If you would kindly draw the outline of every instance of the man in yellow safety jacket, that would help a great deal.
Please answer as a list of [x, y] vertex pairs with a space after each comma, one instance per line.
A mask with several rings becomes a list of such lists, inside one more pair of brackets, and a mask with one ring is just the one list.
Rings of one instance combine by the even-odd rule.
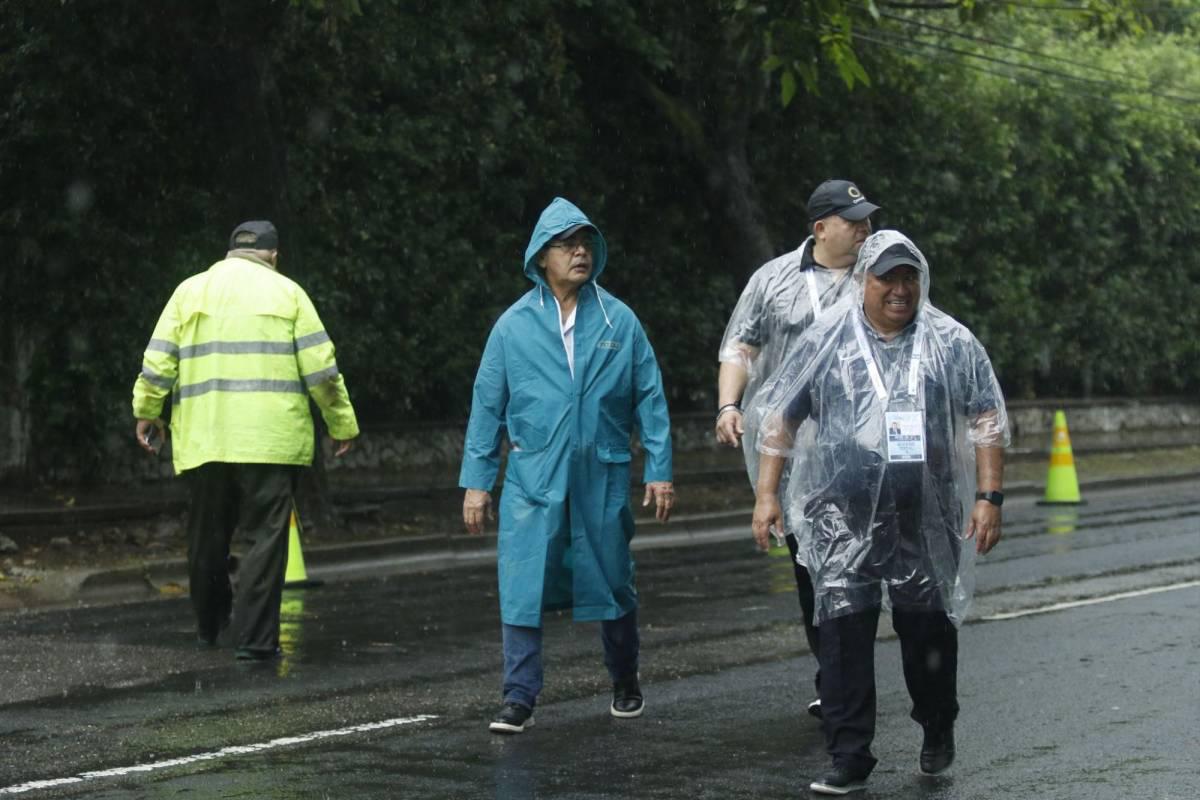
[[[236, 658], [247, 660], [274, 658], [278, 653], [280, 603], [288, 548], [289, 521], [300, 468], [312, 462], [314, 433], [308, 398], [314, 399], [336, 444], [335, 456], [343, 456], [360, 430], [334, 355], [334, 348], [309, 297], [299, 285], [277, 272], [278, 232], [269, 221], [249, 221], [234, 228], [226, 258], [180, 284], [164, 308], [144, 354], [142, 370], [133, 387], [133, 407], [138, 443], [149, 452], [158, 452], [163, 437], [162, 406], [167, 393], [172, 395], [171, 431], [174, 468], [187, 481], [191, 502], [187, 528], [190, 592], [200, 643], [213, 645], [232, 617]], [[234, 529], [239, 527], [251, 546], [241, 561], [236, 598], [228, 574], [230, 543]]]

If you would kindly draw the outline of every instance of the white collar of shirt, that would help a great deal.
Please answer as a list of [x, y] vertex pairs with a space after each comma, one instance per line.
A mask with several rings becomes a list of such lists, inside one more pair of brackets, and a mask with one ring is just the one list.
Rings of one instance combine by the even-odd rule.
[[570, 312], [567, 318], [563, 321], [561, 305], [556, 297], [554, 297], [558, 319], [560, 323], [560, 332], [565, 350], [572, 379], [574, 378], [574, 332], [578, 303]]

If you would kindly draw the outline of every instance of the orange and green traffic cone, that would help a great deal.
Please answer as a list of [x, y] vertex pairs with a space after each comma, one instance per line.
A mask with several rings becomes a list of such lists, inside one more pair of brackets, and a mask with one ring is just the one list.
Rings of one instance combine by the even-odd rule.
[[298, 515], [294, 506], [289, 519], [289, 533], [288, 554], [285, 572], [285, 588], [302, 588], [318, 586], [322, 585], [322, 581], [308, 578], [302, 551], [300, 539], [301, 528]]
[[1044, 499], [1040, 502], [1044, 504], [1078, 504], [1082, 502], [1064, 410], [1057, 410], [1054, 417], [1053, 438]]

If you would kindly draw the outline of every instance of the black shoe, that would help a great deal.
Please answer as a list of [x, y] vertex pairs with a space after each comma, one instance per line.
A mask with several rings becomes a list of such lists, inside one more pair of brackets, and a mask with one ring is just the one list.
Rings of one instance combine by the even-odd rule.
[[924, 730], [924, 737], [920, 755], [919, 764], [921, 773], [925, 775], [936, 775], [942, 773], [951, 766], [956, 755], [953, 728], [953, 724], [937, 726], [927, 726]]
[[203, 647], [215, 647], [218, 643], [219, 638], [229, 627], [231, 623], [231, 614], [227, 612], [222, 618], [215, 631], [198, 628], [197, 633], [197, 645]]
[[843, 795], [865, 790], [867, 775], [851, 771], [847, 766], [835, 766], [823, 778], [810, 784], [810, 788], [814, 793], [832, 795]]
[[278, 647], [272, 650], [262, 650], [250, 648], [236, 648], [234, 655], [236, 661], [265, 661], [274, 659], [280, 656], [282, 652]]
[[637, 718], [644, 712], [644, 699], [639, 684], [638, 676], [634, 674], [633, 676], [619, 680], [613, 685], [613, 700], [610, 707], [610, 713], [616, 718]]
[[809, 702], [806, 707], [807, 713], [818, 720], [823, 720], [823, 714], [820, 697], [818, 697]]
[[498, 714], [489, 724], [489, 730], [494, 733], [503, 734], [516, 734], [523, 733], [525, 729], [534, 726], [533, 711], [530, 707], [514, 702], [506, 702]]

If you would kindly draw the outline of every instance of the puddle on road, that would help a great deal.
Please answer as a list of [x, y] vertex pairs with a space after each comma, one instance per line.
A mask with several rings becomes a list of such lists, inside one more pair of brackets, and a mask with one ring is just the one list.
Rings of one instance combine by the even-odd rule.
[[1058, 508], [1049, 513], [1045, 521], [1045, 530], [1047, 534], [1054, 536], [1066, 536], [1076, 531], [1079, 524], [1080, 515], [1077, 508]]

